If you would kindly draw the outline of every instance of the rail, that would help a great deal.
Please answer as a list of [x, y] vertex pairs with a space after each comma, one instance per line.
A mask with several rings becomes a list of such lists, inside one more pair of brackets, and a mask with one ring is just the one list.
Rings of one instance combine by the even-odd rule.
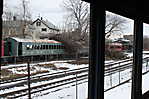
[[[75, 69], [71, 70], [67, 70], [59, 72], [53, 73], [45, 74], [38, 76], [31, 76], [31, 83], [34, 83], [47, 80], [45, 81], [56, 80], [52, 82], [52, 81], [47, 83], [35, 86], [33, 86], [30, 88], [31, 92], [31, 94], [36, 93], [41, 91], [50, 89], [58, 87], [64, 85], [72, 83], [76, 81], [76, 75], [75, 77], [76, 73], [78, 76], [77, 80], [79, 81], [83, 80], [88, 79], [88, 67], [84, 67], [84, 68]], [[114, 62], [109, 64], [105, 64], [105, 77], [109, 77], [113, 74], [122, 72], [123, 71], [131, 68], [132, 66], [132, 59], [127, 59], [122, 61], [116, 62]], [[13, 80], [7, 80], [1, 81], [0, 90], [4, 90], [10, 88], [12, 88], [18, 86], [22, 86], [26, 84], [27, 84], [27, 77], [24, 77]], [[21, 89], [14, 91], [8, 92], [1, 94], [0, 93], [0, 97], [11, 97], [15, 98], [27, 95], [29, 94], [27, 92], [28, 88], [23, 88], [25, 89]], [[112, 86], [112, 83], [111, 86], [111, 87], [107, 89], [105, 89], [105, 92], [114, 88], [130, 81], [132, 79], [130, 78], [124, 81], [120, 81], [119, 82], [119, 83], [115, 85]], [[143, 63], [146, 63], [146, 68], [147, 66], [149, 61], [149, 57], [145, 57], [144, 59], [143, 57]], [[148, 71], [147, 69], [143, 74], [147, 73]], [[14, 84], [11, 83], [14, 82]], [[6, 86], [4, 85], [7, 84]], [[118, 79], [120, 80], [120, 78]], [[9, 84], [10, 82], [10, 86]], [[130, 71], [131, 73], [131, 70]], [[15, 95], [16, 94], [18, 95]]]

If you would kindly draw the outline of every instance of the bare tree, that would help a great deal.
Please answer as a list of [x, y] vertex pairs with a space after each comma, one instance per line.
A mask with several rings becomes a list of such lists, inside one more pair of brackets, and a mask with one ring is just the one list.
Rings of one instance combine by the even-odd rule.
[[31, 20], [31, 14], [28, 6], [29, 2], [30, 1], [22, 0], [21, 1], [21, 6], [20, 6], [22, 11], [20, 11], [21, 13], [22, 18], [21, 18], [23, 22], [23, 25], [22, 34], [25, 39], [25, 31], [26, 25], [27, 25], [29, 20]]
[[[68, 26], [67, 28], [71, 27], [71, 31], [72, 30], [78, 30], [78, 34], [75, 35], [79, 35], [79, 37], [83, 37], [84, 35], [82, 34], [88, 33], [89, 29], [89, 16], [90, 18], [89, 14], [90, 14], [89, 8], [89, 4], [80, 0], [65, 0], [64, 2], [64, 6], [69, 13], [68, 14], [67, 22], [65, 22], [69, 25]], [[106, 16], [105, 37], [108, 38], [114, 33], [122, 33], [125, 28], [125, 24], [128, 22], [126, 20], [121, 18], [122, 17], [114, 16], [108, 13], [107, 15], [106, 13]], [[73, 29], [72, 28], [73, 26]]]
[[106, 14], [106, 20], [105, 33], [105, 37], [108, 38], [114, 33], [119, 33], [119, 34], [123, 33], [123, 30], [125, 30], [125, 26], [127, 22], [126, 20], [115, 15]]
[[[68, 13], [68, 17], [67, 15], [65, 26], [63, 26], [67, 29], [64, 29], [64, 33], [58, 38], [55, 38], [61, 41], [65, 44], [69, 51], [74, 53], [79, 49], [85, 45], [87, 45], [89, 40], [89, 21], [90, 17], [89, 4], [80, 0], [65, 0], [63, 4], [64, 7]], [[106, 19], [106, 30], [105, 34], [107, 38], [114, 33], [121, 33], [124, 28], [124, 26], [126, 22], [126, 20], [120, 18], [120, 17], [109, 15], [111, 14], [107, 14]], [[85, 40], [85, 44], [84, 42]]]
[[4, 0], [3, 9], [3, 20], [7, 20], [11, 21], [13, 18], [14, 12], [13, 14], [13, 9], [8, 6], [8, 0]]
[[77, 32], [74, 34], [78, 35], [79, 40], [80, 39], [83, 39], [87, 32], [88, 34], [89, 30], [89, 16], [90, 18], [89, 13], [89, 4], [84, 2], [80, 0], [65, 0], [63, 6], [64, 4], [64, 7], [68, 12], [69, 13], [67, 19], [66, 18], [66, 23], [68, 27], [69, 28], [73, 31]]
[[[15, 6], [12, 7], [8, 5], [8, 0], [6, 0], [4, 3], [4, 11], [3, 18], [5, 22], [4, 21], [4, 25], [6, 22], [6, 26], [10, 26], [4, 29], [7, 30], [6, 38], [8, 36], [20, 36], [26, 37], [24, 36], [26, 35], [25, 32], [26, 25], [30, 22], [31, 18], [31, 15], [29, 7], [29, 1], [25, 0], [21, 0], [19, 4]], [[17, 28], [18, 28], [18, 27], [14, 27], [17, 26], [19, 25], [19, 28], [19, 29], [15, 29]], [[9, 35], [8, 34], [9, 30], [10, 31]], [[11, 33], [11, 31], [12, 31], [14, 32]], [[15, 23], [16, 25], [14, 26]]]

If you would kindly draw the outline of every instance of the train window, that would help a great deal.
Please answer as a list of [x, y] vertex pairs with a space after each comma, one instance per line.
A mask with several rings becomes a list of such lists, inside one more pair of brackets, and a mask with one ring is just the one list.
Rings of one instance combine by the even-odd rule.
[[37, 49], [39, 50], [40, 46], [41, 45], [37, 45]]
[[39, 45], [36, 45], [36, 49], [38, 50], [39, 49]]
[[43, 45], [43, 49], [47, 48], [45, 47], [47, 46]]
[[64, 45], [62, 45], [62, 49], [64, 49]]
[[58, 49], [62, 48], [61, 47], [61, 45], [58, 45]]
[[48, 45], [46, 45], [46, 49], [48, 49]]
[[60, 49], [63, 49], [63, 45], [61, 45]]
[[58, 47], [58, 45], [55, 45], [55, 49], [59, 48]]
[[58, 45], [55, 45], [55, 49], [57, 49]]
[[51, 45], [49, 45], [49, 49], [51, 49]]
[[59, 47], [59, 45], [56, 45], [56, 49], [60, 48]]
[[51, 49], [53, 49], [53, 45], [51, 45]]
[[111, 49], [115, 48], [113, 47], [115, 46], [110, 46]]
[[53, 49], [56, 49], [56, 45], [53, 45]]
[[36, 45], [35, 46], [34, 44], [33, 49], [36, 49]]
[[30, 45], [30, 49], [34, 48], [32, 47], [34, 46]]
[[42, 45], [40, 45], [40, 49], [42, 49]]
[[36, 49], [36, 45], [34, 45], [34, 49]]
[[117, 46], [117, 48], [121, 48], [121, 46]]
[[35, 45], [35, 49], [38, 49], [38, 45]]
[[30, 46], [28, 45], [26, 45], [26, 50], [29, 50], [30, 48]]
[[34, 50], [35, 49], [35, 45], [33, 45], [32, 49]]

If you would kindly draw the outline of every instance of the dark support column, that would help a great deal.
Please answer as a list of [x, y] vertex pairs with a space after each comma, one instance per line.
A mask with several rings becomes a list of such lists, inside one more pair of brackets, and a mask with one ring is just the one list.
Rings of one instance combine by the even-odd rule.
[[[2, 40], [2, 19], [3, 7], [3, 0], [0, 0], [0, 59], [2, 55], [1, 54], [2, 41], [1, 43]], [[0, 80], [1, 78], [1, 58], [0, 60]]]
[[99, 4], [98, 6], [97, 3], [93, 2], [92, 4], [91, 2], [90, 9], [91, 13], [90, 18], [91, 16], [91, 21], [90, 27], [91, 25], [90, 32], [90, 43], [89, 47], [90, 47], [89, 67], [89, 74], [88, 91], [88, 99], [104, 99], [104, 69], [105, 51], [104, 52], [105, 48], [105, 8], [98, 8]]
[[27, 64], [28, 76], [28, 80], [27, 78], [28, 84], [28, 99], [31, 99], [31, 89], [30, 84], [31, 80], [30, 82], [30, 75], [31, 77], [30, 72], [30, 62], [28, 60]]
[[143, 22], [141, 18], [139, 17], [137, 17], [134, 21], [134, 45], [133, 60], [132, 75], [132, 88], [131, 99], [142, 99], [142, 57], [143, 41]]

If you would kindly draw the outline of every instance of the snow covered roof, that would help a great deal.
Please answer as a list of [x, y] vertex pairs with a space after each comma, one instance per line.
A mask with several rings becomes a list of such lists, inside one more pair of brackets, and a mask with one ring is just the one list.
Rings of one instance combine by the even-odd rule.
[[110, 43], [110, 45], [116, 45], [121, 46], [123, 44], [115, 42], [114, 43]]
[[40, 21], [41, 22], [49, 28], [55, 30], [59, 31], [58, 27], [57, 27], [53, 24], [47, 20], [46, 21], [42, 19], [37, 18], [37, 20], [36, 20], [31, 24], [33, 24], [38, 21]]
[[114, 39], [113, 42], [126, 43], [130, 43], [130, 40], [124, 39], [125, 38], [121, 38], [117, 39]]
[[53, 40], [49, 40], [41, 39], [34, 40], [30, 39], [24, 39], [15, 37], [11, 37], [11, 39], [13, 39], [17, 41], [18, 42], [32, 42], [45, 43], [61, 43], [61, 42]]

